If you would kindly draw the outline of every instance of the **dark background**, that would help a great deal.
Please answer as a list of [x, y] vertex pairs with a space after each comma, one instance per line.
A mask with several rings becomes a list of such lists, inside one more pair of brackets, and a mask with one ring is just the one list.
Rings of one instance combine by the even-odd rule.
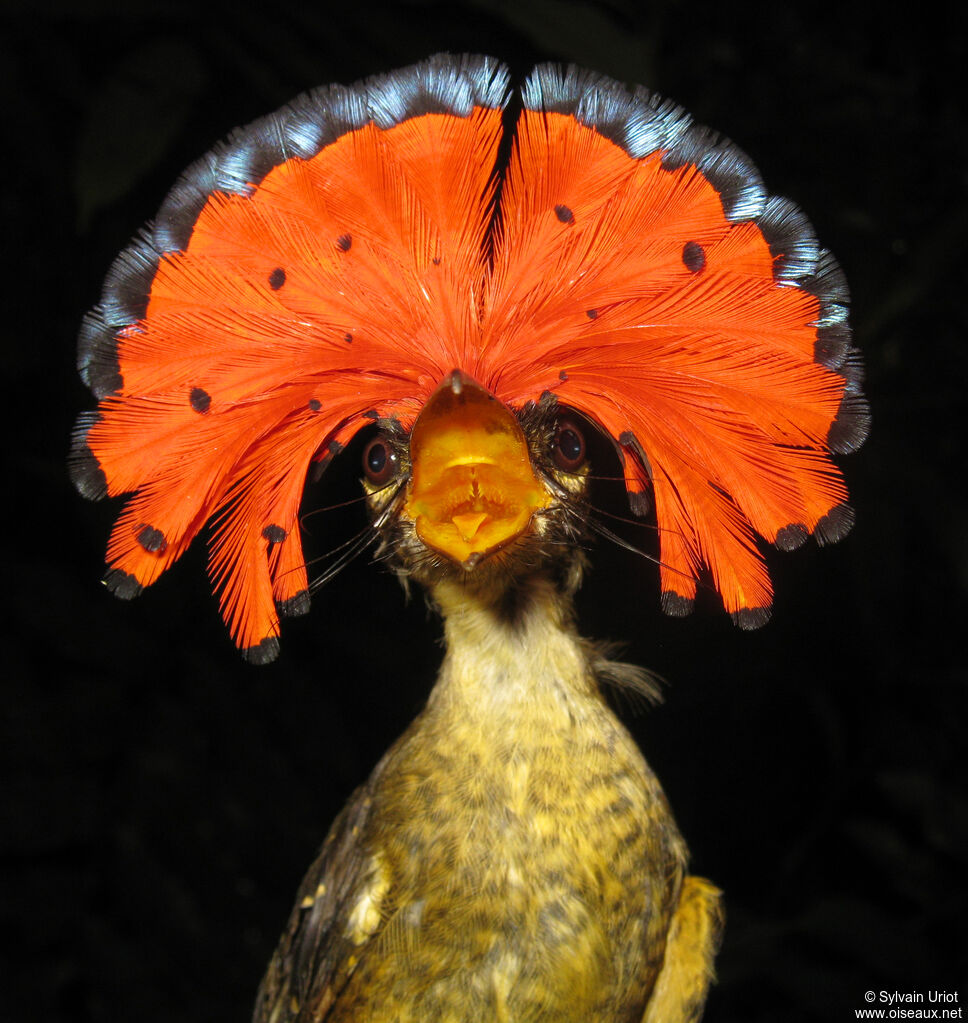
[[[393, 69], [440, 50], [492, 52], [522, 77], [537, 60], [571, 60], [669, 95], [752, 154], [772, 192], [794, 197], [843, 264], [852, 287], [855, 334], [866, 355], [875, 428], [861, 452], [843, 461], [859, 523], [841, 545], [770, 557], [778, 595], [773, 623], [753, 635], [736, 631], [710, 600], [685, 621], [660, 615], [654, 567], [600, 544], [580, 604], [586, 634], [629, 641], [627, 656], [669, 679], [663, 707], [622, 710], [667, 789], [698, 870], [726, 889], [729, 923], [706, 1019], [711, 1023], [852, 1020], [865, 991], [949, 989], [967, 999], [968, 824], [965, 629], [968, 564], [963, 417], [967, 373], [965, 32], [922, 3], [892, 24], [875, 5], [748, 5], [618, 0], [478, 0], [464, 3], [224, 4], [131, 0], [125, 3], [3, 4], [0, 37], [3, 91], [2, 250], [8, 268], [3, 357], [7, 430], [4, 678], [0, 695], [0, 933], [7, 976], [0, 994], [2, 1020], [244, 1020], [300, 879], [335, 812], [424, 701], [439, 658], [437, 622], [364, 557], [315, 598], [311, 616], [285, 624], [281, 661], [262, 669], [242, 664], [221, 624], [196, 550], [139, 600], [125, 605], [99, 586], [104, 546], [118, 503], [86, 504], [66, 480], [68, 437], [77, 412], [94, 404], [74, 373], [74, 337], [113, 257], [154, 212], [181, 169], [228, 132], [313, 86]], [[308, 496], [307, 511], [355, 496], [359, 458], [350, 450]], [[314, 549], [323, 554], [363, 524], [354, 507], [308, 518]]]

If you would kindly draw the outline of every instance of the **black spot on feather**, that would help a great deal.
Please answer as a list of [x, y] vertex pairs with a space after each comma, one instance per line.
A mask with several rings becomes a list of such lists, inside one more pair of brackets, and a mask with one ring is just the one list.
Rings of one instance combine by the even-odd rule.
[[814, 529], [814, 537], [820, 546], [840, 540], [848, 534], [854, 523], [854, 513], [852, 508], [844, 502], [837, 505], [819, 519]]
[[635, 516], [639, 518], [643, 518], [650, 514], [651, 508], [651, 500], [648, 492], [643, 490], [641, 491], [629, 489], [628, 492], [628, 498], [630, 509]]
[[283, 601], [277, 601], [275, 605], [280, 616], [291, 617], [295, 617], [304, 615], [308, 613], [310, 609], [310, 595], [308, 590], [302, 590], [293, 596]]
[[270, 663], [278, 657], [280, 647], [278, 637], [270, 636], [260, 641], [256, 646], [250, 647], [242, 651], [243, 658], [251, 664], [262, 665]]
[[137, 535], [137, 540], [143, 549], [151, 553], [161, 553], [166, 549], [167, 545], [166, 539], [162, 531], [145, 523], [142, 527]]
[[742, 630], [751, 631], [760, 628], [769, 621], [771, 614], [771, 607], [759, 607], [755, 608], [743, 608], [730, 614], [734, 622]]
[[661, 607], [663, 612], [668, 615], [674, 617], [686, 617], [692, 612], [694, 601], [690, 598], [685, 597], [672, 591], [664, 591], [661, 595]]
[[809, 534], [806, 526], [800, 523], [791, 523], [778, 530], [775, 541], [776, 546], [781, 550], [788, 551], [793, 551], [803, 545]]
[[698, 273], [704, 268], [706, 261], [705, 253], [703, 247], [695, 241], [690, 241], [685, 244], [682, 253], [682, 259], [685, 266], [691, 273]]
[[132, 599], [142, 593], [143, 587], [134, 576], [120, 569], [111, 568], [105, 575], [103, 581], [106, 587], [118, 598], [126, 600]]
[[208, 412], [211, 402], [211, 398], [207, 391], [199, 387], [193, 387], [190, 393], [189, 398], [192, 409], [199, 414], [204, 414]]

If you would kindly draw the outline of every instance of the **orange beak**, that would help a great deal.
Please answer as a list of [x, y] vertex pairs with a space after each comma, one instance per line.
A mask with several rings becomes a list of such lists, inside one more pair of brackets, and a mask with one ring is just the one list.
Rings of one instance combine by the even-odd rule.
[[527, 442], [517, 420], [508, 408], [471, 378], [455, 369], [430, 397], [414, 423], [410, 440], [412, 473], [404, 511], [414, 521], [417, 534], [426, 545], [470, 569], [484, 556], [496, 551], [526, 531], [536, 510], [546, 507], [552, 500], [532, 470]]

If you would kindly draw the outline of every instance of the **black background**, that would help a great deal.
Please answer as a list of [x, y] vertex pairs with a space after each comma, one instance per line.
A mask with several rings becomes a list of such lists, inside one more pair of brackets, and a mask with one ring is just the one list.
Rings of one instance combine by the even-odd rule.
[[[843, 265], [852, 286], [855, 334], [865, 352], [875, 428], [864, 449], [843, 461], [859, 523], [839, 546], [769, 556], [778, 593], [773, 622], [755, 634], [738, 632], [709, 600], [685, 621], [659, 614], [655, 567], [600, 544], [580, 604], [585, 634], [628, 641], [627, 656], [669, 679], [664, 706], [621, 709], [664, 783], [700, 871], [725, 888], [730, 921], [706, 1018], [711, 1022], [852, 1020], [866, 992], [952, 990], [967, 998], [968, 827], [965, 632], [968, 571], [963, 414], [967, 375], [965, 33], [923, 3], [892, 23], [879, 7], [566, 0], [248, 5], [129, 0], [123, 3], [4, 4], [0, 40], [5, 149], [2, 184], [7, 442], [4, 649], [0, 724], [0, 938], [7, 967], [0, 1018], [15, 1020], [244, 1020], [302, 874], [340, 805], [423, 703], [439, 659], [438, 624], [381, 569], [362, 558], [315, 598], [311, 615], [285, 625], [281, 661], [263, 669], [242, 664], [222, 627], [204, 575], [203, 552], [194, 551], [138, 601], [122, 604], [98, 585], [107, 533], [120, 506], [82, 502], [65, 477], [68, 436], [77, 412], [94, 404], [74, 373], [74, 337], [113, 257], [156, 208], [181, 169], [229, 131], [317, 84], [344, 82], [411, 63], [437, 50], [491, 52], [522, 77], [537, 60], [571, 60], [668, 95], [751, 153], [772, 192], [795, 198]], [[349, 450], [308, 498], [306, 510], [354, 497], [359, 457]], [[360, 508], [310, 515], [311, 544], [322, 554], [362, 526]], [[598, 499], [620, 513], [612, 492]]]

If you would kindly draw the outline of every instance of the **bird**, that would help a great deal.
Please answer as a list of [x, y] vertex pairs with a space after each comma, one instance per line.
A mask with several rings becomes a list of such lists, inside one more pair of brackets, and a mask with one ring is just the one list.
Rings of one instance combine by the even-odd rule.
[[264, 664], [279, 655], [280, 617], [308, 613], [311, 588], [299, 536], [299, 505], [307, 470], [324, 468], [362, 427], [373, 432], [363, 451], [366, 541], [408, 587], [419, 586], [443, 622], [445, 654], [424, 708], [338, 815], [306, 876], [257, 996], [253, 1022], [426, 1021], [690, 1023], [701, 1018], [724, 922], [723, 897], [713, 883], [688, 873], [688, 852], [658, 780], [602, 691], [611, 680], [647, 690], [646, 677], [579, 633], [574, 606], [596, 520], [589, 503], [589, 433], [610, 437], [635, 515], [656, 517], [662, 610], [688, 614], [700, 585], [715, 590], [739, 627], [756, 629], [769, 618], [772, 590], [757, 535], [785, 550], [841, 539], [854, 522], [841, 472], [831, 457], [859, 448], [869, 427], [860, 356], [850, 343], [845, 277], [793, 202], [769, 196], [748, 156], [668, 101], [576, 67], [538, 66], [519, 90], [494, 58], [442, 54], [388, 75], [316, 90], [232, 136], [187, 170], [152, 222], [118, 258], [80, 332], [78, 367], [100, 404], [77, 419], [70, 462], [74, 484], [89, 499], [133, 492], [109, 540], [107, 586], [124, 599], [137, 595], [171, 565], [211, 520], [210, 574], [232, 637], [248, 661]]

